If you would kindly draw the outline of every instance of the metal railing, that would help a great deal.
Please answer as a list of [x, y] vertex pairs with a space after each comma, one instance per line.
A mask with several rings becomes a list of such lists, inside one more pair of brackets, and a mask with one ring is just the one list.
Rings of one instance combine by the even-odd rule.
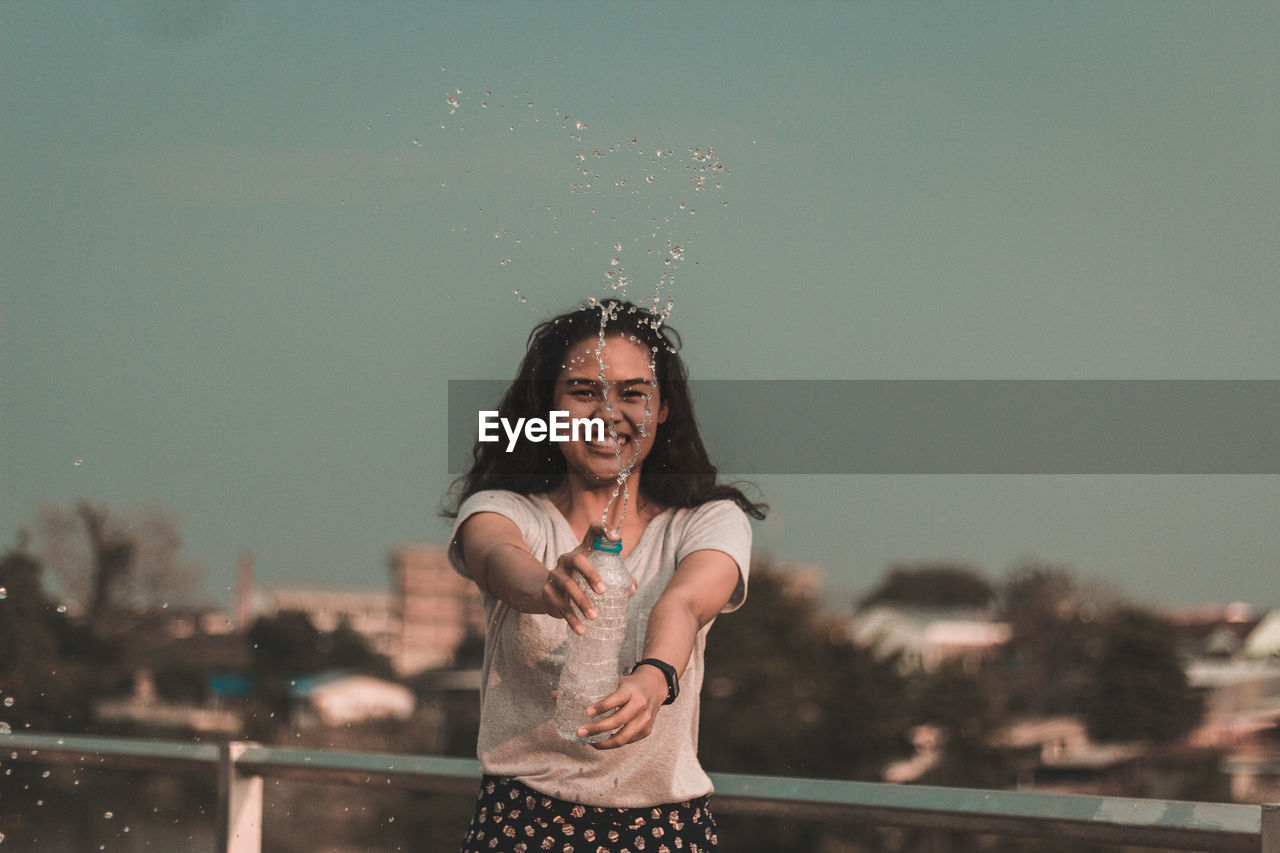
[[[1078, 840], [1111, 844], [1193, 850], [1280, 853], [1280, 805], [1247, 805], [970, 789], [713, 773], [716, 812], [765, 815], [995, 835]], [[0, 734], [0, 760], [38, 764], [217, 775], [218, 784], [218, 849], [227, 853], [257, 853], [261, 850], [264, 778], [351, 785], [388, 784], [412, 790], [453, 794], [475, 794], [480, 773], [476, 760], [445, 757], [265, 747], [243, 741], [211, 746], [186, 742], [39, 734]]]

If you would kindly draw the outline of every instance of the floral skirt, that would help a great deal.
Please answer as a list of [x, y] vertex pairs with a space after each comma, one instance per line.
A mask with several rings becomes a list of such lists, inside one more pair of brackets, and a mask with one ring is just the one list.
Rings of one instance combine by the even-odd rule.
[[484, 776], [473, 818], [460, 853], [534, 853], [539, 850], [565, 853], [708, 853], [717, 849], [716, 827], [705, 796], [684, 802], [640, 808], [614, 808], [587, 806], [552, 798], [532, 790], [514, 779]]

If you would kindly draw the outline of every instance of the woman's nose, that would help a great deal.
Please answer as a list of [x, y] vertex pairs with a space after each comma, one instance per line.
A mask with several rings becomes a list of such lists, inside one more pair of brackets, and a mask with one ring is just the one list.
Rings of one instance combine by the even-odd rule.
[[618, 413], [620, 409], [620, 401], [613, 389], [609, 388], [595, 397], [594, 415], [603, 419], [607, 422], [618, 419]]

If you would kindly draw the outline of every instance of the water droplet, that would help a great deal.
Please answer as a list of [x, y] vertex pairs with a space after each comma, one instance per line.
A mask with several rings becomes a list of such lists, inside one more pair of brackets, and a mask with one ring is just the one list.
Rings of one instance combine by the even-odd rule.
[[74, 467], [79, 467], [84, 464], [84, 460], [79, 458], [75, 459], [73, 463]]
[[12, 697], [6, 697], [3, 703], [6, 708], [12, 708], [15, 703], [15, 699]]
[[107, 811], [103, 814], [104, 819], [113, 819], [115, 814], [111, 811]]
[[11, 734], [12, 732], [10, 725], [6, 722], [0, 720], [0, 734]]
[[58, 605], [56, 608], [56, 612], [60, 614], [64, 614], [68, 611], [66, 605]]
[[0, 587], [0, 600], [3, 600], [7, 598], [7, 589], [4, 587]]
[[619, 242], [615, 242], [613, 245], [615, 251], [621, 252], [622, 250], [622, 244]]

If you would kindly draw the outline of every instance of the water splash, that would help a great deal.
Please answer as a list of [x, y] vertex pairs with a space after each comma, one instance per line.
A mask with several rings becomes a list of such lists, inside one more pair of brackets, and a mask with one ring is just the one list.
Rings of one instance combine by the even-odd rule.
[[[608, 140], [584, 117], [555, 105], [541, 106], [528, 90], [468, 87], [482, 94], [475, 101], [482, 111], [496, 105], [497, 119], [510, 133], [558, 130], [563, 152], [564, 184], [568, 204], [540, 204], [556, 239], [564, 222], [579, 214], [585, 218], [584, 240], [599, 250], [600, 281], [610, 300], [629, 299], [629, 289], [648, 280], [653, 292], [635, 300], [648, 315], [646, 321], [658, 332], [674, 312], [676, 278], [694, 243], [695, 201], [721, 192], [731, 171], [719, 158], [713, 145], [676, 146], [639, 136]], [[619, 475], [601, 521], [607, 531], [618, 497], [622, 502], [615, 529], [620, 530], [630, 503], [630, 476], [640, 449], [633, 441], [631, 459], [626, 461], [613, 421], [613, 406], [604, 372], [603, 348], [609, 325], [615, 318], [616, 304], [590, 297], [584, 305], [601, 311], [596, 351], [600, 368], [598, 377], [607, 402], [609, 435], [619, 464]], [[445, 91], [445, 106], [450, 116], [468, 114], [469, 98], [458, 85]], [[518, 237], [513, 248], [507, 241], [497, 259], [502, 268], [512, 267], [523, 248]], [[645, 396], [645, 418], [640, 426], [641, 440], [652, 436], [651, 394]], [[505, 225], [493, 221], [486, 230], [497, 240], [505, 236]], [[522, 289], [512, 289], [519, 301], [537, 313]], [[650, 347], [650, 369], [656, 375], [657, 347]], [[478, 120], [480, 113], [473, 108], [468, 115]], [[569, 245], [568, 253], [587, 246]], [[718, 209], [729, 206], [724, 199]]]
[[[573, 211], [561, 205], [539, 204], [549, 217], [551, 234], [559, 239], [563, 213], [585, 216], [586, 228], [580, 232], [590, 244], [569, 247], [569, 252], [590, 246], [613, 247], [614, 255], [603, 258], [605, 272], [598, 281], [615, 296], [628, 299], [628, 291], [638, 283], [651, 282], [656, 296], [646, 306], [665, 323], [674, 302], [675, 271], [693, 242], [692, 217], [696, 215], [696, 198], [721, 192], [731, 171], [721, 160], [715, 146], [706, 144], [678, 145], [634, 135], [609, 139], [594, 121], [576, 111], [540, 103], [527, 88], [507, 84], [495, 86], [448, 85], [443, 92], [447, 115], [478, 121], [482, 110], [493, 108], [514, 118], [514, 123], [497, 120], [511, 132], [544, 134], [558, 128], [561, 149], [567, 157], [564, 186]], [[496, 260], [506, 269], [518, 261], [519, 246], [507, 248]], [[607, 237], [591, 234], [603, 225], [615, 232]], [[504, 228], [487, 229], [498, 239], [505, 237]], [[499, 128], [487, 122], [478, 125], [480, 132]], [[621, 256], [623, 244], [636, 253]], [[722, 210], [729, 202], [719, 199]]]

